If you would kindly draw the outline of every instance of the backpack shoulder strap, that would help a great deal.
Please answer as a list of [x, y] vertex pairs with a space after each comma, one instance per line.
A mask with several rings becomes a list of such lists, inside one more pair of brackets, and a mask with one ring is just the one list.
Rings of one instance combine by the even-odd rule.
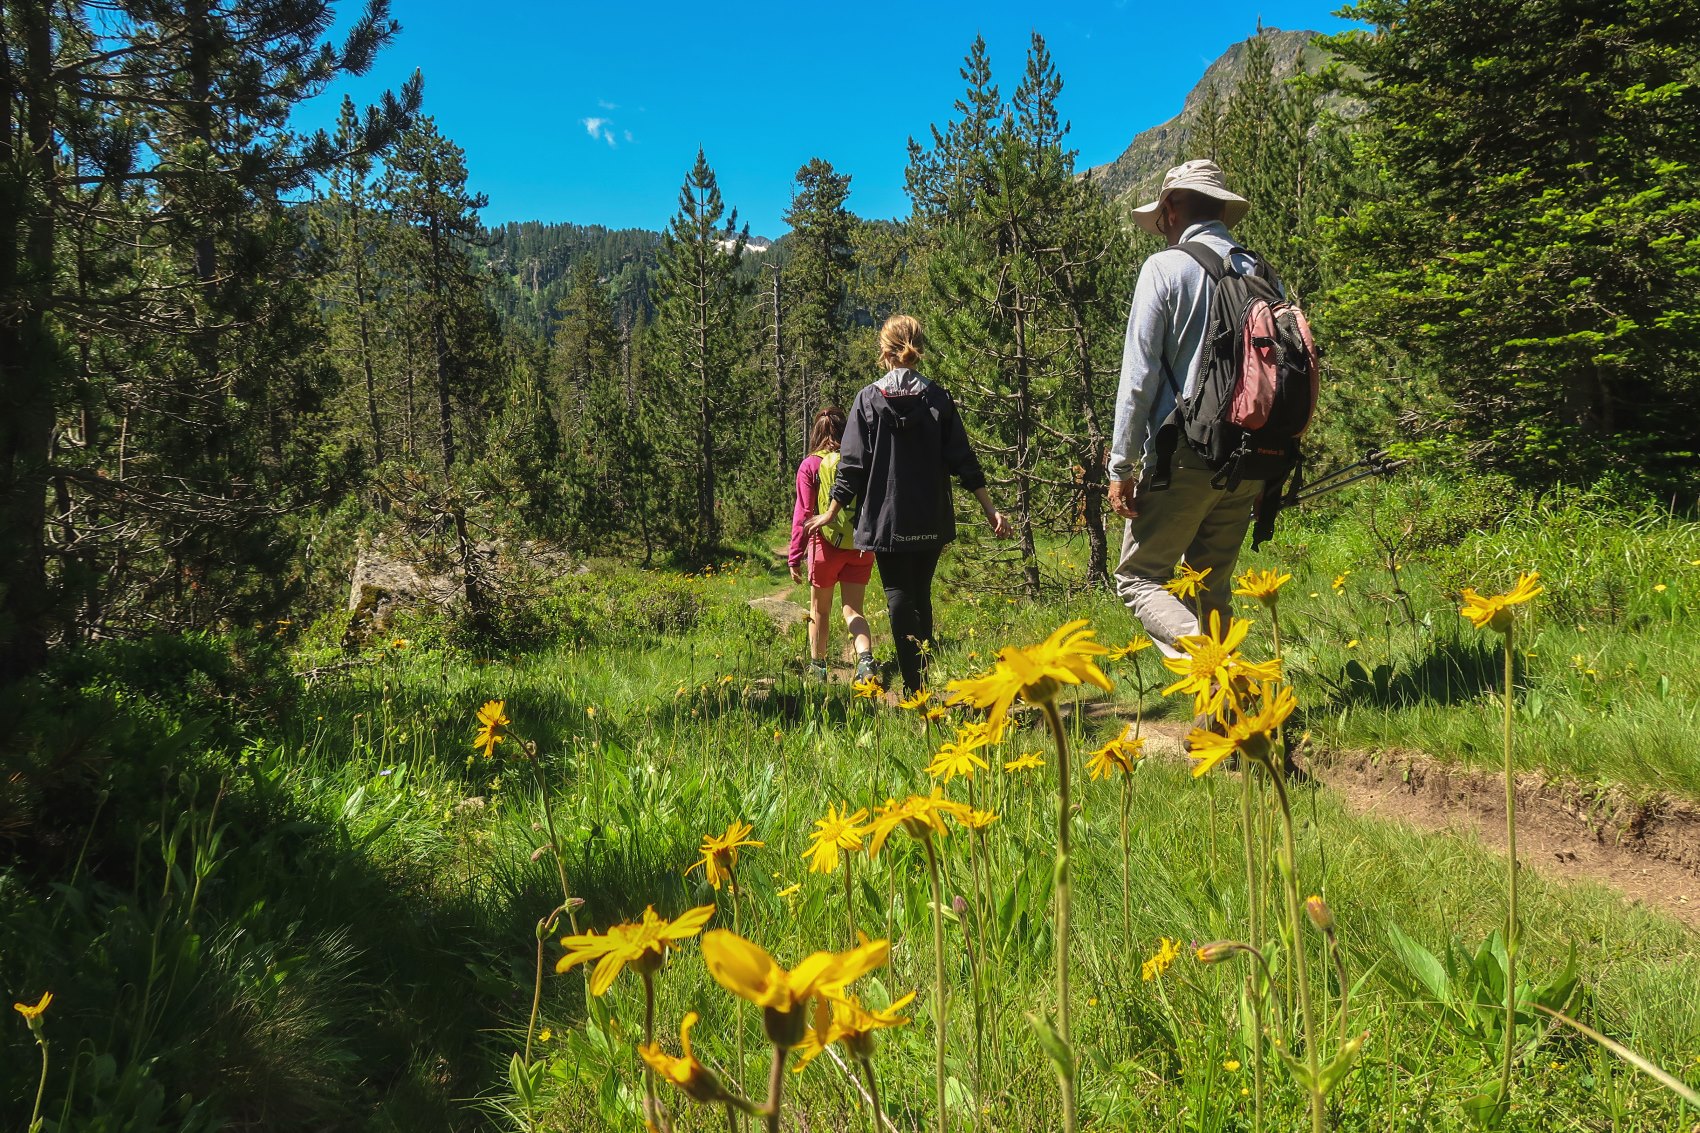
[[[1206, 245], [1199, 241], [1186, 241], [1176, 245], [1177, 249], [1187, 254], [1199, 264], [1212, 281], [1218, 281], [1230, 271], [1227, 261]], [[1242, 250], [1236, 247], [1230, 252]]]

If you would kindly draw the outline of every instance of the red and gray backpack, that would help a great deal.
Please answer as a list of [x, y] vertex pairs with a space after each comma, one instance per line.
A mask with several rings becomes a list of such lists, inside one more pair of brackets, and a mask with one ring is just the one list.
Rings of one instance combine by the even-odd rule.
[[1306, 317], [1298, 305], [1285, 297], [1281, 283], [1271, 268], [1255, 256], [1253, 270], [1242, 275], [1231, 267], [1233, 253], [1251, 254], [1235, 246], [1226, 260], [1201, 242], [1189, 241], [1177, 245], [1201, 266], [1214, 284], [1203, 352], [1194, 389], [1185, 397], [1165, 358], [1164, 371], [1176, 397], [1175, 408], [1158, 429], [1152, 489], [1168, 487], [1174, 452], [1182, 439], [1215, 471], [1214, 486], [1231, 490], [1246, 480], [1263, 481], [1267, 487], [1259, 504], [1254, 546], [1268, 536], [1290, 475], [1296, 484], [1303, 472], [1299, 440], [1312, 420], [1319, 392], [1318, 354]]

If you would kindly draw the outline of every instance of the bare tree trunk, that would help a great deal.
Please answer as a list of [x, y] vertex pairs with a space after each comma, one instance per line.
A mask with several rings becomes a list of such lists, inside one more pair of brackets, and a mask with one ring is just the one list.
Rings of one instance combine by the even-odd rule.
[[695, 356], [691, 363], [696, 373], [699, 402], [699, 482], [697, 528], [700, 554], [705, 552], [717, 542], [718, 533], [715, 526], [715, 498], [714, 409], [710, 386], [708, 334], [708, 318], [709, 284], [704, 245], [699, 245], [697, 252], [695, 343]]
[[1077, 459], [1082, 469], [1083, 521], [1089, 545], [1087, 580], [1091, 584], [1108, 586], [1109, 582], [1108, 545], [1104, 508], [1107, 492], [1107, 441], [1098, 416], [1095, 377], [1084, 314], [1081, 308], [1072, 265], [1065, 260], [1062, 270], [1073, 323], [1071, 329], [1075, 351], [1078, 385], [1079, 410], [1086, 429], [1085, 435], [1077, 449]]
[[774, 379], [777, 443], [778, 474], [780, 484], [785, 483], [792, 469], [788, 453], [787, 395], [783, 353], [781, 287], [780, 271], [776, 265], [770, 265], [773, 273], [771, 299], [773, 349], [772, 360]]
[[[50, 607], [46, 576], [46, 508], [50, 449], [55, 416], [54, 379], [60, 367], [57, 345], [44, 317], [46, 292], [54, 278], [56, 172], [54, 139], [55, 101], [51, 31], [46, 4], [23, 4], [17, 19], [23, 33], [21, 83], [11, 69], [12, 44], [0, 44], [0, 165], [23, 172], [41, 194], [8, 193], [0, 217], [0, 296], [18, 304], [19, 314], [0, 320], [0, 540], [8, 549], [0, 558], [0, 683], [17, 679], [36, 669], [45, 659]], [[21, 89], [24, 94], [26, 154], [14, 152], [18, 134], [11, 115]], [[35, 294], [21, 294], [27, 285]]]
[[1015, 366], [1017, 406], [1015, 448], [1016, 523], [1022, 546], [1024, 591], [1029, 600], [1039, 599], [1041, 586], [1033, 527], [1030, 465], [1033, 429], [1030, 360], [1028, 351], [1026, 298], [1017, 290], [1014, 294]]

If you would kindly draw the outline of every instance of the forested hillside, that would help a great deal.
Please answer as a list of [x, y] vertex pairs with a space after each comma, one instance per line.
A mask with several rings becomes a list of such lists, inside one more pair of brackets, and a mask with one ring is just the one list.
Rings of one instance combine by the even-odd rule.
[[[494, 225], [418, 74], [368, 107], [344, 100], [335, 128], [304, 133], [294, 114], [341, 79], [369, 72], [399, 31], [384, 0], [8, 1], [0, 12], [0, 991], [53, 982], [57, 1015], [21, 1002], [0, 1064], [2, 1119], [18, 1129], [640, 1128], [651, 1116], [635, 1067], [639, 1001], [543, 988], [544, 943], [620, 916], [721, 900], [678, 881], [705, 814], [807, 826], [819, 808], [928, 780], [905, 760], [916, 730], [845, 696], [809, 699], [759, 603], [785, 584], [770, 549], [783, 539], [812, 416], [877, 377], [878, 325], [895, 312], [927, 328], [926, 372], [960, 404], [1013, 542], [965, 513], [941, 585], [957, 598], [943, 671], [965, 676], [1006, 644], [992, 634], [1040, 638], [1077, 609], [1120, 612], [1108, 585], [1122, 531], [1108, 504], [1108, 451], [1129, 298], [1154, 241], [1128, 221], [1164, 167], [1179, 157], [1212, 157], [1252, 205], [1235, 236], [1276, 265], [1323, 345], [1313, 470], [1376, 450], [1409, 463], [1389, 494], [1289, 519], [1292, 542], [1267, 561], [1320, 604], [1281, 626], [1311, 714], [1302, 731], [1388, 747], [1419, 746], [1418, 724], [1497, 758], [1498, 728], [1456, 724], [1544, 660], [1560, 669], [1521, 724], [1579, 778], [1700, 791], [1670, 738], [1692, 732], [1692, 595], [1700, 442], [1700, 7], [1686, 0], [1363, 0], [1346, 13], [1367, 30], [1253, 33], [1210, 68], [1178, 119], [1123, 123], [1133, 145], [1089, 176], [1072, 145], [1074, 107], [1044, 38], [994, 59], [965, 31], [960, 94], [908, 142], [905, 216], [857, 217], [830, 136], [796, 172], [780, 239], [755, 242], [714, 172], [720, 154], [677, 154], [677, 209], [649, 229], [608, 229], [595, 216]], [[1160, 1010], [1125, 970], [1136, 926], [1238, 924], [1237, 878], [1183, 876], [1181, 859], [1216, 866], [1216, 793], [1173, 807], [1123, 781], [1080, 817], [1084, 888], [1118, 943], [1080, 956], [1106, 1009], [1080, 1023], [1085, 1124], [1093, 1128], [1262, 1128], [1263, 1062], [1253, 1120], [1234, 989]], [[1054, 1114], [1052, 1059], [1072, 1118], [1074, 1050], [1022, 1016], [1052, 992], [1020, 957], [1050, 955], [1071, 830], [1064, 755], [1059, 868], [1041, 814], [998, 779], [996, 804], [1023, 841], [954, 864], [955, 904], [920, 869], [846, 878], [851, 946], [882, 912], [887, 934], [999, 926], [953, 971], [960, 1033], [948, 1076], [891, 1086], [902, 1130]], [[1428, 1128], [1436, 1095], [1448, 1123], [1504, 1121], [1477, 1085], [1498, 1072], [1488, 944], [1393, 991], [1385, 950], [1348, 978], [1331, 926], [1314, 949], [1346, 1052], [1337, 1080], [1270, 1046], [1271, 1129], [1306, 1112], [1322, 1127], [1325, 1096], [1358, 1057], [1346, 1018], [1363, 986], [1380, 1043], [1329, 1121]], [[1442, 934], [1487, 929], [1477, 859], [1363, 832], [1337, 808], [1311, 806], [1305, 869], [1326, 865], [1320, 830], [1348, 845], [1343, 886], [1381, 918], [1353, 926], [1379, 943], [1393, 914]], [[1552, 635], [1492, 647], [1438, 635], [1476, 567], [1537, 547], [1570, 584], [1551, 583]], [[1612, 1128], [1677, 1130], [1693, 1116], [1679, 1102], [1628, 1092], [1578, 1044], [1549, 1057], [1542, 1029], [1518, 1074], [1547, 1075], [1511, 1128], [1552, 1128], [1562, 1113], [1619, 1104]], [[1659, 967], [1594, 983], [1576, 1008], [1700, 1058], [1686, 1016], [1642, 1009], [1693, 990], [1692, 939], [1655, 923]], [[826, 898], [779, 890], [780, 866], [725, 923], [840, 920]], [[1586, 962], [1626, 963], [1600, 900], [1539, 897], [1582, 928]], [[1185, 823], [1184, 850], [1151, 843], [1138, 904], [1126, 870], [1130, 815]], [[1138, 728], [1159, 685], [1139, 673], [1103, 703]], [[759, 1035], [754, 1010], [708, 1012], [703, 1031]], [[1442, 1041], [1417, 995], [1453, 996], [1457, 1031]], [[1553, 972], [1567, 947], [1550, 921], [1530, 949]], [[859, 1112], [862, 1096], [803, 1088], [809, 1105]], [[1101, 717], [1070, 716], [1078, 750]], [[483, 704], [478, 759], [468, 752], [471, 712]], [[933, 717], [917, 703], [923, 746], [935, 745]], [[1298, 1019], [1288, 968], [1281, 1024]]]

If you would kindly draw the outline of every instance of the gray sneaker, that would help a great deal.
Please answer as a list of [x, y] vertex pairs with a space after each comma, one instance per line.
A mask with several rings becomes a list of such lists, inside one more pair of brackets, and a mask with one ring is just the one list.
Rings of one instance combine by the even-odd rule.
[[829, 667], [825, 661], [811, 661], [806, 670], [807, 677], [812, 680], [817, 680], [824, 683], [829, 680]]
[[878, 665], [871, 653], [865, 653], [859, 657], [852, 681], [859, 682], [869, 679], [879, 680], [880, 675]]

